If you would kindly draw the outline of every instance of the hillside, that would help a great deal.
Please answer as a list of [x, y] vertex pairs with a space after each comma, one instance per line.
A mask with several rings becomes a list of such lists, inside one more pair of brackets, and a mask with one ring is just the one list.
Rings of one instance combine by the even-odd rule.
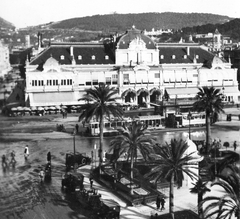
[[188, 34], [201, 33], [205, 34], [209, 33], [213, 33], [217, 28], [221, 34], [225, 36], [229, 36], [232, 39], [238, 41], [240, 40], [240, 19], [234, 19], [230, 21], [223, 24], [210, 24], [198, 26], [190, 27], [183, 28], [182, 30], [184, 34]]
[[14, 29], [15, 28], [14, 25], [0, 17], [0, 28], [3, 29]]
[[57, 22], [52, 24], [48, 25], [48, 28], [73, 29], [91, 30], [98, 31], [108, 32], [125, 31], [134, 25], [141, 30], [151, 30], [152, 28], [159, 29], [166, 29], [170, 28], [175, 29], [180, 29], [184, 27], [192, 27], [198, 25], [202, 25], [210, 23], [212, 24], [223, 23], [227, 22], [232, 19], [231, 17], [211, 14], [197, 13], [178, 13], [166, 12], [164, 13], [150, 13], [128, 14], [117, 14], [101, 15], [97, 15], [79, 18], [74, 18]]

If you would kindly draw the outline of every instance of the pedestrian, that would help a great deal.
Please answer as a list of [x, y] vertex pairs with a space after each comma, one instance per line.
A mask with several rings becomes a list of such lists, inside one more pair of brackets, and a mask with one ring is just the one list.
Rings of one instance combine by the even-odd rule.
[[157, 195], [156, 203], [156, 207], [158, 211], [160, 207], [160, 200], [161, 202], [160, 195]]
[[25, 160], [27, 160], [29, 155], [29, 149], [27, 144], [24, 150], [24, 154]]
[[90, 187], [92, 190], [93, 186], [93, 179], [91, 175], [89, 179], [90, 183]]
[[51, 153], [52, 152], [48, 151], [47, 156], [47, 161], [50, 165], [51, 163]]
[[15, 152], [16, 151], [12, 150], [11, 155], [11, 162], [16, 162], [15, 157]]
[[39, 173], [40, 181], [41, 182], [43, 182], [44, 176], [44, 172], [42, 168], [41, 169]]
[[75, 127], [76, 127], [76, 133], [78, 133], [79, 129], [79, 125], [77, 123]]
[[2, 165], [5, 166], [6, 164], [6, 157], [4, 153], [2, 156]]
[[234, 151], [236, 151], [237, 146], [237, 142], [235, 140], [233, 146], [234, 147]]
[[161, 212], [164, 208], [165, 210], [165, 200], [163, 196], [160, 201], [161, 205]]

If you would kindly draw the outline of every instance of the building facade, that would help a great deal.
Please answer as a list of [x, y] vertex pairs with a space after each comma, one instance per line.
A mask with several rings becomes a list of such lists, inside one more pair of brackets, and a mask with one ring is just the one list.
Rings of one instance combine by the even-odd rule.
[[231, 69], [230, 63], [217, 57], [205, 47], [194, 43], [162, 44], [156, 44], [152, 39], [136, 28], [133, 27], [124, 34], [115, 38], [111, 42], [101, 43], [53, 43], [29, 62], [26, 63], [26, 81], [25, 100], [28, 106], [56, 106], [63, 105], [70, 106], [82, 104], [79, 100], [82, 96], [86, 88], [91, 88], [101, 83], [105, 83], [118, 89], [121, 104], [143, 105], [149, 107], [151, 103], [155, 103], [161, 100], [166, 89], [171, 99], [184, 100], [190, 99], [195, 97], [199, 87], [204, 86], [213, 86], [222, 90], [226, 97], [226, 101], [233, 102], [239, 102], [239, 95], [236, 69]]

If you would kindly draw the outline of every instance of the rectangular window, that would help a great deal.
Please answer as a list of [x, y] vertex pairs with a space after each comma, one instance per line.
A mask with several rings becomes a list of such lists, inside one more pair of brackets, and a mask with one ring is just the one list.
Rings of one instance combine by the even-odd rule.
[[70, 79], [70, 85], [72, 85], [72, 79]]
[[86, 86], [89, 85], [87, 86], [91, 85], [91, 81], [86, 81]]
[[35, 86], [37, 86], [37, 80], [35, 80]]
[[111, 77], [106, 77], [106, 83], [107, 85], [111, 85]]
[[55, 87], [55, 80], [53, 80], [53, 84]]
[[155, 73], [155, 78], [160, 78], [160, 73]]
[[123, 84], [129, 84], [129, 74], [123, 74]]
[[34, 86], [34, 80], [32, 80], [32, 86]]
[[93, 81], [93, 85], [98, 85], [98, 80], [93, 80], [92, 83]]
[[71, 84], [70, 83], [70, 80], [68, 78], [67, 80], [67, 85]]

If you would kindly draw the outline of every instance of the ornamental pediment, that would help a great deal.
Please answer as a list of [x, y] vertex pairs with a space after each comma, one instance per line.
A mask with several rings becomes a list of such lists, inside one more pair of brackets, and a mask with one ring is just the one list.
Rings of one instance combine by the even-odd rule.
[[140, 38], [142, 37], [137, 36], [136, 38], [131, 41], [129, 45], [129, 49], [133, 50], [146, 49], [146, 43]]

